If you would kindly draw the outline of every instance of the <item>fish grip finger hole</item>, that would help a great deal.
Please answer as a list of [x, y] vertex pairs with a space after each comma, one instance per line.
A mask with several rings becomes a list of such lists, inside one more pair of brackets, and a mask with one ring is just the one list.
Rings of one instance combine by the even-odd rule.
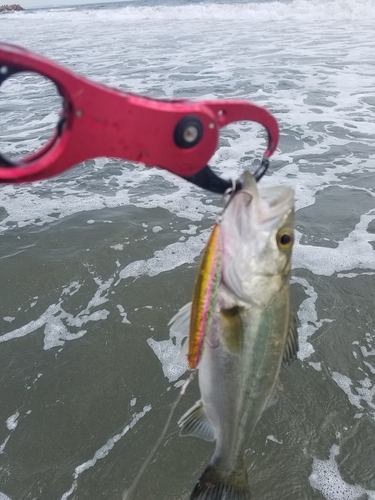
[[1, 119], [0, 140], [0, 167], [13, 168], [25, 166], [29, 163], [38, 159], [49, 150], [62, 133], [66, 120], [63, 99], [56, 83], [44, 75], [15, 66], [0, 63], [0, 107]]

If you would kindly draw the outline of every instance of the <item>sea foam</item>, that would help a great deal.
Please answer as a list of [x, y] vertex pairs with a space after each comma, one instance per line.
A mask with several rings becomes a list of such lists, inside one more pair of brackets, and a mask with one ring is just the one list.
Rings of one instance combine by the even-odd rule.
[[34, 10], [30, 12], [3, 13], [1, 18], [42, 18], [48, 20], [70, 18], [73, 23], [84, 22], [89, 18], [97, 22], [102, 20], [120, 23], [127, 21], [148, 20], [182, 20], [186, 21], [195, 20], [244, 20], [261, 22], [280, 21], [327, 21], [346, 20], [350, 21], [375, 19], [375, 8], [372, 0], [333, 0], [329, 1], [317, 0], [310, 1], [304, 0], [295, 0], [289, 3], [281, 2], [275, 2], [220, 4], [211, 3], [175, 6], [171, 5], [165, 6], [160, 5], [148, 6], [126, 6], [116, 9], [109, 9], [103, 8], [99, 10], [80, 8], [81, 15], [72, 17], [72, 9], [66, 9]]

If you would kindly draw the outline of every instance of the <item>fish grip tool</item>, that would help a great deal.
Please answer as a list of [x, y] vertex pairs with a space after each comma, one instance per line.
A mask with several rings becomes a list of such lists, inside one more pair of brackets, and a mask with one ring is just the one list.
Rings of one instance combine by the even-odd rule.
[[[23, 72], [31, 72], [43, 76], [54, 83], [63, 101], [61, 113], [53, 135], [40, 150], [17, 161], [0, 152], [0, 182], [29, 182], [45, 179], [61, 173], [83, 161], [99, 157], [111, 157], [163, 168], [205, 189], [222, 194], [233, 185], [232, 181], [223, 179], [216, 175], [208, 164], [217, 147], [221, 128], [235, 121], [255, 121], [267, 129], [268, 145], [261, 164], [255, 174], [258, 180], [267, 168], [269, 158], [277, 147], [279, 136], [278, 124], [272, 114], [265, 109], [250, 102], [234, 100], [200, 101], [194, 102], [186, 100], [158, 100], [127, 93], [95, 83], [37, 54], [15, 45], [0, 43], [0, 87], [10, 77]], [[242, 187], [237, 180], [236, 189]]]

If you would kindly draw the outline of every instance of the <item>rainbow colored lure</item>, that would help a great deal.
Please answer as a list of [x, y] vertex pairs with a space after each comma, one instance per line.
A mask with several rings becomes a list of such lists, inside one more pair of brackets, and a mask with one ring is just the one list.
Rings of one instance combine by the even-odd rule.
[[203, 349], [203, 342], [210, 326], [220, 283], [221, 276], [222, 252], [220, 224], [215, 224], [207, 243], [202, 256], [195, 285], [190, 321], [189, 344], [188, 361], [190, 369], [195, 369], [200, 361]]

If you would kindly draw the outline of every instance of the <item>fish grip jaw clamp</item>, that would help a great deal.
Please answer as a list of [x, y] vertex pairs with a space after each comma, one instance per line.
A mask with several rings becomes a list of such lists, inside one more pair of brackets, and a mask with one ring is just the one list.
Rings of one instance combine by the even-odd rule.
[[[256, 169], [253, 175], [257, 182], [264, 176], [269, 167], [270, 161], [269, 159], [276, 149], [279, 138], [279, 130], [277, 122], [271, 113], [265, 109], [254, 104], [237, 101], [215, 101], [204, 103], [211, 108], [219, 119], [221, 127], [237, 121], [253, 121], [260, 124], [266, 129], [268, 138], [268, 146], [259, 165]], [[203, 169], [195, 174], [184, 178], [202, 188], [215, 193], [222, 194], [233, 193], [243, 188], [240, 180], [223, 179], [217, 176], [207, 164]]]
[[[219, 194], [225, 194], [229, 190], [234, 193], [242, 189], [242, 184], [240, 180], [228, 180], [220, 177], [215, 174], [209, 165], [206, 165], [202, 170], [191, 176], [183, 177], [188, 181], [208, 191]], [[268, 158], [264, 156], [259, 166], [253, 174], [257, 182], [263, 177], [269, 167], [270, 162]]]

